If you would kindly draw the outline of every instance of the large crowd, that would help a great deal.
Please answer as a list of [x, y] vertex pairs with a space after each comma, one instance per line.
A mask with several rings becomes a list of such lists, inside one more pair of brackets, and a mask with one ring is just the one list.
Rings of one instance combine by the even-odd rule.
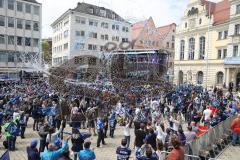
[[[120, 88], [109, 85], [96, 85], [77, 91], [82, 87], [76, 87], [72, 84], [68, 84], [65, 90], [56, 90], [56, 86], [50, 85], [47, 79], [40, 79], [36, 80], [30, 80], [23, 83], [17, 82], [5, 82], [1, 83], [0, 94], [0, 134], [2, 138], [4, 147], [10, 151], [16, 150], [16, 138], [25, 138], [25, 131], [30, 118], [34, 120], [32, 130], [37, 132], [40, 138], [33, 139], [31, 143], [26, 150], [29, 160], [69, 160], [72, 158], [75, 160], [91, 160], [98, 159], [92, 149], [90, 138], [92, 136], [97, 136], [97, 147], [104, 147], [106, 144], [105, 139], [108, 135], [113, 138], [115, 129], [120, 126], [123, 130], [123, 138], [116, 150], [117, 160], [127, 160], [131, 157], [137, 160], [161, 160], [166, 158], [169, 160], [183, 160], [185, 151], [184, 147], [207, 130], [217, 125], [228, 118], [238, 114], [240, 103], [240, 97], [232, 95], [232, 92], [223, 93], [223, 90], [217, 87], [207, 90], [202, 87], [189, 84], [183, 85], [179, 87], [172, 87], [167, 83], [148, 85], [132, 86], [128, 84], [120, 85], [126, 87]], [[231, 126], [233, 133], [233, 145], [236, 145], [240, 139], [240, 115]], [[131, 130], [134, 130], [135, 137], [131, 137]], [[71, 132], [65, 131], [68, 126], [71, 128]], [[170, 152], [167, 157], [162, 151]], [[134, 150], [132, 150], [131, 142], [133, 142]], [[74, 156], [69, 156], [71, 151]], [[93, 94], [96, 90], [97, 94]]]

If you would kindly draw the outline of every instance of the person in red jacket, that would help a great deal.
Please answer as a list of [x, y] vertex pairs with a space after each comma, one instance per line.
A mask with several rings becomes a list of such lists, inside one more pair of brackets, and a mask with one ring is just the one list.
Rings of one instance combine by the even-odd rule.
[[176, 138], [178, 137], [173, 137], [171, 141], [172, 144], [174, 149], [170, 152], [167, 158], [167, 160], [184, 160], [184, 150], [180, 147], [181, 145], [180, 141]]
[[231, 125], [231, 129], [233, 133], [233, 139], [232, 144], [235, 145], [237, 144], [237, 141], [240, 142], [240, 114], [238, 114], [237, 118], [234, 119]]

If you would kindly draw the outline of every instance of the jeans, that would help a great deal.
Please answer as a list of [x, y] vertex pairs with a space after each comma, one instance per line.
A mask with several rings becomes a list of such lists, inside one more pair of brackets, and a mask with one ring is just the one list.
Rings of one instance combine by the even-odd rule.
[[73, 152], [74, 156], [74, 160], [78, 160], [78, 156], [79, 152]]
[[39, 152], [44, 152], [44, 151], [46, 144], [46, 139], [40, 139], [40, 143]]
[[240, 133], [236, 134], [238, 133], [233, 133], [233, 137], [232, 144], [235, 145], [236, 145], [237, 142], [240, 142]]
[[33, 128], [34, 132], [36, 129], [38, 132], [38, 127], [39, 119], [34, 119]]
[[114, 137], [114, 132], [115, 128], [114, 127], [110, 127], [110, 137], [114, 138], [112, 137]]
[[21, 126], [21, 138], [23, 138], [25, 133], [26, 127], [27, 126]]
[[8, 138], [7, 136], [8, 148], [10, 151], [14, 151], [15, 150], [16, 136], [9, 136]]
[[129, 148], [130, 144], [130, 136], [125, 136], [126, 141], [127, 139], [127, 143], [126, 147]]
[[101, 141], [103, 145], [104, 143], [105, 145], [104, 136], [103, 130], [98, 130], [98, 136], [97, 143], [97, 147], [101, 146], [100, 145], [100, 143]]

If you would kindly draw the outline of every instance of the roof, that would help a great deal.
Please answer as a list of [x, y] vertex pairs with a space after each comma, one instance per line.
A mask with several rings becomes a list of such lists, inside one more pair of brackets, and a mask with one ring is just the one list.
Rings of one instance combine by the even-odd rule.
[[35, 0], [21, 0], [24, 1], [34, 3], [41, 4]]
[[229, 21], [230, 19], [230, 5], [229, 0], [223, 0], [223, 1], [216, 4], [215, 7], [213, 15], [214, 19], [214, 21], [213, 25], [216, 25], [224, 23]]
[[166, 35], [171, 31], [173, 27], [176, 27], [176, 24], [175, 23], [171, 23], [171, 24], [163, 26], [157, 28], [158, 33], [161, 35], [159, 36]]
[[205, 0], [201, 0], [202, 5], [205, 5], [207, 12], [208, 13], [209, 13], [209, 9], [210, 9], [210, 13], [213, 17], [213, 25], [218, 25], [229, 21], [230, 17], [230, 4], [229, 0], [223, 0], [217, 3], [212, 2]]
[[[82, 2], [81, 4], [80, 2], [78, 3], [76, 8], [72, 9], [72, 11], [74, 11], [87, 14], [93, 15], [106, 18], [118, 21], [125, 21], [125, 20], [113, 11], [109, 9], [102, 7], [101, 7], [94, 5]], [[100, 14], [100, 10], [102, 10], [106, 11], [105, 17]], [[92, 10], [93, 12], [89, 11]]]

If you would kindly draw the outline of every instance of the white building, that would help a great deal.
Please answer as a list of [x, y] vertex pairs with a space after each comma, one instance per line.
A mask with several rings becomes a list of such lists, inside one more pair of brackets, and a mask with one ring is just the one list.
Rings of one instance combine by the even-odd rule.
[[114, 42], [119, 48], [119, 44], [122, 42], [130, 41], [130, 34], [131, 24], [126, 21], [118, 15], [112, 10], [85, 3], [78, 3], [76, 8], [68, 10], [55, 21], [54, 21], [52, 25], [53, 31], [52, 43], [53, 41], [52, 48], [53, 53], [52, 56], [52, 62], [53, 66], [59, 65], [68, 60], [76, 56], [85, 55], [93, 55], [98, 52], [104, 50], [104, 46], [109, 42]]
[[41, 57], [41, 51], [40, 42], [41, 38], [42, 8], [41, 4], [34, 0], [0, 0], [0, 71], [1, 77], [18, 77], [19, 71], [27, 69], [25, 62], [31, 57]]

